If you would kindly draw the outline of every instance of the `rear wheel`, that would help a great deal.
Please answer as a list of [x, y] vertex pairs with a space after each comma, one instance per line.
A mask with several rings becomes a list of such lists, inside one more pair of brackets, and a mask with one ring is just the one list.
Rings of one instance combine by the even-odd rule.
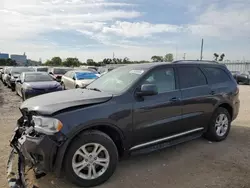
[[65, 86], [66, 85], [62, 82], [61, 81], [61, 85], [64, 91], [66, 89]]
[[204, 136], [209, 140], [214, 141], [220, 141], [224, 140], [228, 136], [231, 126], [231, 117], [227, 109], [220, 107], [215, 111], [215, 112], [211, 120], [207, 131]]
[[25, 92], [24, 94], [23, 90], [21, 90], [22, 98], [23, 101], [27, 100], [26, 99]]
[[65, 161], [64, 160], [65, 166], [65, 174], [68, 179], [79, 186], [85, 187], [96, 186], [102, 184], [110, 178], [114, 172], [118, 161], [118, 152], [116, 146], [110, 137], [104, 133], [99, 131], [89, 131], [82, 134], [74, 140], [66, 154]]
[[76, 84], [76, 88], [79, 88], [78, 84], [77, 86]]

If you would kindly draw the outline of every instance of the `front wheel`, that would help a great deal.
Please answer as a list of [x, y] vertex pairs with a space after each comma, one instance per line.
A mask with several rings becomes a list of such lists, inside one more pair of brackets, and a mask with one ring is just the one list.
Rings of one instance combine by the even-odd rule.
[[64, 159], [65, 165], [65, 174], [68, 179], [79, 186], [86, 187], [90, 187], [99, 185], [105, 182], [111, 177], [115, 170], [117, 165], [118, 159], [118, 152], [116, 146], [110, 137], [104, 133], [99, 131], [89, 131], [85, 132], [78, 137], [76, 137], [66, 154], [65, 161]]
[[228, 136], [231, 126], [231, 117], [227, 109], [220, 107], [215, 111], [215, 112], [213, 115], [209, 124], [208, 129], [204, 136], [209, 140], [214, 141], [220, 141], [224, 140]]

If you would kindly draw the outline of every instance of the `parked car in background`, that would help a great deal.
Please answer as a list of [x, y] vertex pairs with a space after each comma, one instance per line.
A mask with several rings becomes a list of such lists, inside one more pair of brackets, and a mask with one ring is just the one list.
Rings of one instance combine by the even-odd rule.
[[15, 91], [15, 86], [16, 78], [17, 80], [22, 72], [34, 72], [34, 69], [31, 67], [12, 67], [10, 70], [9, 74], [7, 76], [6, 80], [7, 86], [11, 88], [12, 91]]
[[101, 76], [113, 70], [115, 68], [113, 67], [109, 68], [103, 67], [99, 67], [97, 71], [98, 71], [98, 72]]
[[8, 84], [6, 82], [7, 76], [9, 74], [11, 67], [4, 67], [3, 70], [2, 77], [2, 81], [5, 86]]
[[0, 80], [2, 81], [3, 68], [0, 68]]
[[237, 81], [236, 79], [237, 83], [240, 83], [250, 85], [250, 71], [247, 71], [243, 73], [237, 75], [236, 77]]
[[61, 77], [67, 72], [71, 70], [73, 70], [73, 68], [63, 67], [52, 67], [54, 68], [49, 68], [49, 73], [53, 78], [59, 82], [61, 82]]
[[23, 100], [25, 100], [32, 97], [43, 94], [57, 91], [61, 91], [62, 89], [61, 85], [51, 77], [48, 73], [44, 72], [23, 72], [20, 76], [20, 78], [16, 80], [16, 91], [18, 95], [22, 97]]
[[[231, 73], [236, 81], [237, 81], [237, 77], [237, 76], [241, 74], [240, 71], [231, 71]], [[238, 83], [239, 82], [237, 82], [237, 83]]]
[[225, 66], [217, 63], [194, 61], [179, 61], [171, 63], [153, 63], [129, 65], [115, 69], [92, 82], [84, 89], [76, 89], [47, 94], [30, 99], [23, 103], [20, 108], [23, 115], [18, 121], [18, 126], [11, 142], [12, 148], [23, 148], [16, 153], [22, 153], [26, 160], [31, 162], [36, 170], [36, 175], [43, 174], [54, 171], [59, 175], [63, 169], [66, 178], [81, 187], [97, 186], [110, 178], [115, 170], [120, 157], [132, 153], [143, 153], [157, 150], [191, 140], [203, 136], [209, 140], [218, 142], [226, 139], [230, 131], [231, 123], [237, 116], [239, 111], [239, 89], [232, 75]]
[[36, 72], [48, 72], [49, 68], [47, 67], [32, 67], [34, 68]]
[[66, 74], [62, 76], [61, 83], [63, 88], [65, 89], [82, 88], [86, 86], [99, 77], [98, 74], [90, 70], [73, 70], [66, 73]]

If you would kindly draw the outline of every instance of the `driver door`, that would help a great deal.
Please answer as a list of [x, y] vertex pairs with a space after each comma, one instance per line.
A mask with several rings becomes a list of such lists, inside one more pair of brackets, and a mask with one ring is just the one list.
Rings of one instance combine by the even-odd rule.
[[146, 145], [150, 142], [176, 134], [181, 132], [182, 107], [181, 102], [181, 93], [178, 87], [176, 80], [176, 75], [174, 67], [168, 67], [152, 70], [138, 86], [139, 89], [142, 84], [155, 84], [158, 90], [158, 94], [156, 95], [143, 97], [142, 100], [135, 99], [133, 107], [133, 127], [134, 125], [132, 140], [132, 146]]

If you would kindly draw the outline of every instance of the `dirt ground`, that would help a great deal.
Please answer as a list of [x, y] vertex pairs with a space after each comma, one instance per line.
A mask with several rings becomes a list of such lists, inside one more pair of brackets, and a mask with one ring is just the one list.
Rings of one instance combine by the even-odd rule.
[[[157, 152], [146, 155], [136, 156], [120, 162], [116, 171], [109, 181], [99, 187], [104, 188], [166, 188], [164, 187], [173, 188], [250, 188], [250, 86], [239, 86], [241, 103], [240, 113], [237, 119], [233, 123], [232, 129], [227, 140], [219, 143], [212, 143], [202, 138]], [[0, 82], [0, 125], [1, 129], [0, 134], [0, 187], [7, 187], [6, 176], [6, 164], [9, 151], [9, 140], [16, 121], [20, 114], [18, 107], [20, 106], [21, 100], [16, 94], [8, 89]], [[57, 179], [52, 175], [48, 175], [36, 181], [40, 188], [70, 188], [76, 187], [68, 182], [64, 179]]]

